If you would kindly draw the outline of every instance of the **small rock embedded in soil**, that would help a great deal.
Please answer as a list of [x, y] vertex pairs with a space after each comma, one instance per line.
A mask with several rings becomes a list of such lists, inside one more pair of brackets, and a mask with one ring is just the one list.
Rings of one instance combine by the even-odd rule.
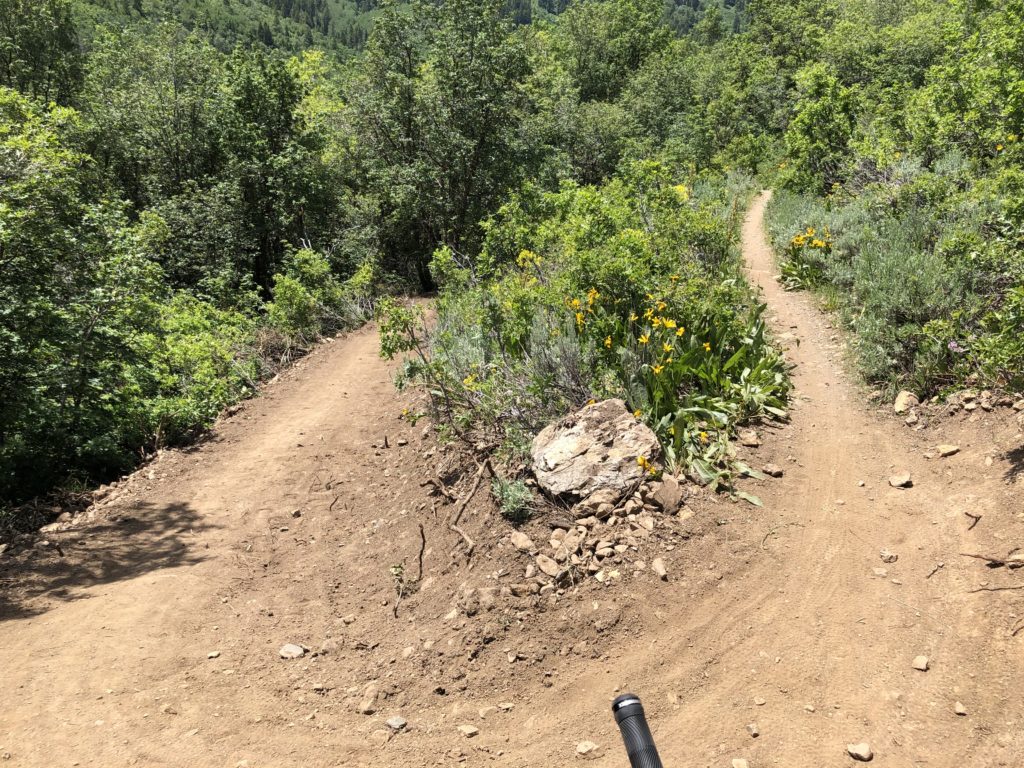
[[742, 758], [734, 758], [731, 762], [732, 768], [749, 768], [749, 764], [747, 760]]
[[758, 706], [763, 706], [766, 704], [766, 700], [763, 698], [759, 697], [755, 697], [753, 700], [754, 704]]
[[927, 671], [929, 668], [929, 661], [928, 656], [920, 655], [915, 657], [912, 663], [912, 667], [917, 670], [922, 671]]
[[738, 437], [741, 445], [747, 447], [758, 447], [762, 444], [756, 431], [752, 429], [744, 429], [739, 432]]
[[889, 485], [895, 488], [907, 488], [912, 487], [912, 480], [910, 472], [908, 471], [889, 476]]
[[475, 737], [479, 733], [479, 729], [474, 726], [470, 725], [461, 725], [457, 727], [459, 731], [464, 737], [469, 738]]
[[386, 721], [386, 725], [393, 730], [398, 731], [405, 729], [408, 724], [406, 720], [400, 716], [393, 716]]
[[887, 549], [882, 549], [879, 554], [881, 560], [885, 563], [889, 564], [897, 562], [898, 558], [898, 554], [891, 551]]
[[774, 464], [768, 463], [762, 469], [763, 473], [774, 478], [781, 478], [784, 474], [784, 470], [780, 467]]
[[864, 742], [860, 743], [847, 745], [847, 753], [855, 760], [863, 762], [868, 762], [872, 760], [874, 755], [868, 743]]
[[208, 654], [207, 658], [210, 659], [215, 659], [219, 658], [221, 654], [220, 651], [213, 651], [209, 653]]
[[576, 751], [577, 756], [586, 759], [592, 759], [597, 758], [600, 754], [600, 746], [591, 741], [583, 741], [577, 744]]
[[296, 659], [305, 655], [305, 649], [301, 646], [289, 643], [282, 646], [279, 650], [279, 654], [282, 659]]
[[956, 454], [960, 451], [960, 447], [955, 445], [945, 444], [937, 446], [938, 455], [943, 458], [952, 456]]
[[511, 543], [521, 552], [531, 553], [536, 551], [536, 545], [530, 537], [521, 531], [514, 530], [510, 535]]
[[666, 581], [668, 580], [668, 575], [666, 565], [663, 558], [658, 557], [653, 560], [651, 567], [654, 572], [661, 580]]
[[954, 707], [954, 713], [959, 716], [967, 716], [967, 711], [964, 705], [960, 701], [956, 701]]
[[536, 557], [535, 562], [540, 571], [553, 578], [558, 576], [561, 570], [561, 569], [557, 562], [546, 555], [541, 554]]
[[759, 729], [756, 723], [751, 723], [746, 726], [747, 733], [748, 732], [752, 738], [758, 738], [760, 734]]
[[906, 413], [920, 404], [919, 398], [913, 393], [903, 389], [896, 397], [894, 404], [894, 412], [898, 414]]

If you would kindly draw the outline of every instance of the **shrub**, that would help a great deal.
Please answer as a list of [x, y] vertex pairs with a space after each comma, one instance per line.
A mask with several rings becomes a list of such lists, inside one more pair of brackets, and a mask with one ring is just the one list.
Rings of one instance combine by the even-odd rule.
[[507, 480], [496, 476], [492, 481], [492, 494], [499, 505], [503, 517], [514, 523], [523, 523], [529, 519], [532, 511], [531, 506], [534, 501], [533, 494], [526, 484], [520, 480]]
[[643, 161], [601, 187], [563, 186], [559, 192], [539, 195], [527, 188], [486, 224], [486, 240], [480, 259], [468, 260], [446, 249], [436, 253], [433, 266], [442, 283], [435, 328], [428, 333], [410, 308], [383, 304], [382, 351], [387, 357], [411, 351], [402, 380], [422, 382], [431, 394], [439, 417], [456, 433], [497, 448], [535, 432], [557, 416], [597, 398], [621, 397], [658, 433], [671, 468], [688, 468], [707, 482], [728, 477], [728, 438], [735, 423], [755, 416], [780, 416], [789, 387], [782, 358], [767, 344], [760, 308], [753, 306], [740, 276], [735, 247], [736, 206], [723, 204], [720, 187], [705, 183], [698, 197], [691, 185], [680, 184], [659, 163]]

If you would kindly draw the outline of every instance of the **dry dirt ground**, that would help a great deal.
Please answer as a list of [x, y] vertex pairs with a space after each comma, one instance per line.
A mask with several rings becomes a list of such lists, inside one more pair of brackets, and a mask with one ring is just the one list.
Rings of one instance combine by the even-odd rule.
[[[752, 208], [744, 232], [745, 254], [795, 366], [796, 395], [790, 424], [761, 430], [763, 446], [742, 450], [750, 462], [780, 464], [784, 478], [744, 483], [764, 499], [764, 509], [715, 498], [692, 501], [693, 517], [661, 520], [651, 538], [668, 563], [667, 583], [625, 561], [622, 578], [602, 585], [592, 578], [557, 593], [500, 596], [488, 606], [459, 604], [459, 588], [521, 583], [528, 560], [505, 542], [508, 527], [480, 492], [462, 519], [479, 548], [468, 561], [441, 519], [451, 508], [421, 485], [440, 461], [431, 434], [398, 418], [407, 401], [392, 391], [391, 367], [378, 359], [373, 327], [324, 345], [192, 450], [167, 453], [122, 484], [89, 522], [46, 537], [60, 547], [15, 548], [0, 557], [1, 764], [16, 766], [412, 766], [435, 765], [564, 766], [575, 762], [578, 742], [596, 741], [595, 767], [627, 764], [608, 706], [617, 691], [640, 693], [666, 766], [802, 767], [853, 766], [846, 744], [868, 741], [878, 767], [1019, 766], [1024, 757], [1024, 572], [992, 567], [961, 552], [1001, 556], [1024, 543], [1024, 437], [1013, 409], [923, 409], [919, 430], [870, 402], [843, 371], [843, 341], [805, 296], [781, 292], [763, 239], [763, 195]], [[421, 590], [396, 604], [396, 564], [411, 581], [419, 569], [420, 522], [426, 539]], [[900, 469], [912, 473], [913, 488], [894, 490], [886, 479]], [[308, 647], [305, 657], [284, 661], [277, 651], [286, 642]], [[937, 443], [958, 443], [961, 452], [944, 459], [933, 454]], [[445, 478], [461, 494], [473, 480], [470, 473]], [[409, 723], [393, 735], [384, 722], [397, 714]], [[526, 530], [544, 539], [545, 521], [537, 519]], [[911, 667], [918, 655], [930, 658], [927, 672]], [[896, 563], [881, 562], [883, 547], [899, 555]], [[371, 714], [357, 712], [369, 695]]]

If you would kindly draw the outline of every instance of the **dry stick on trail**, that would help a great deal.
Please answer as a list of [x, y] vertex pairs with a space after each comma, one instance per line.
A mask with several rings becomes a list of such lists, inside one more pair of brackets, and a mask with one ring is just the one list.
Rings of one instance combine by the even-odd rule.
[[458, 525], [462, 515], [479, 488], [481, 484], [485, 470], [489, 470], [493, 476], [493, 469], [491, 468], [490, 459], [488, 458], [480, 465], [473, 484], [470, 490], [460, 503], [458, 508], [450, 519], [449, 528], [460, 535], [466, 543], [468, 550], [467, 555], [471, 556], [475, 548], [475, 543]]

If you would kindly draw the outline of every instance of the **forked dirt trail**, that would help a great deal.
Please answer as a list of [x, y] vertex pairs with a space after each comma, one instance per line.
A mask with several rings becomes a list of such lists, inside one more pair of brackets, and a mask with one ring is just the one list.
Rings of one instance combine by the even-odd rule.
[[[126, 483], [93, 524], [49, 536], [64, 550], [34, 549], [0, 558], [1, 754], [10, 766], [351, 766], [494, 765], [545, 768], [573, 764], [578, 741], [600, 744], [594, 766], [626, 765], [607, 703], [627, 687], [643, 697], [665, 766], [731, 766], [733, 759], [782, 768], [854, 765], [845, 745], [866, 740], [879, 767], [1018, 766], [1024, 758], [1024, 631], [1024, 590], [981, 591], [1022, 584], [1021, 571], [993, 570], [959, 552], [1003, 553], [1024, 543], [1019, 487], [1022, 437], [1010, 414], [976, 412], [938, 420], [919, 432], [864, 405], [865, 398], [842, 371], [840, 339], [806, 297], [780, 291], [761, 227], [765, 196], [754, 203], [744, 229], [744, 253], [782, 334], [790, 333], [796, 395], [791, 424], [763, 435], [764, 447], [746, 453], [747, 460], [784, 467], [784, 478], [750, 483], [765, 508], [711, 499], [701, 504], [671, 556], [668, 584], [646, 574], [606, 588], [590, 580], [556, 600], [524, 600], [501, 613], [455, 618], [453, 595], [464, 582], [498, 580], [523, 565], [507, 547], [485, 544], [486, 534], [507, 525], [481, 499], [466, 516], [481, 544], [471, 562], [450, 557], [454, 537], [431, 512], [432, 501], [419, 481], [435, 473], [436, 449], [424, 430], [397, 419], [405, 403], [390, 386], [391, 367], [379, 361], [372, 327], [325, 345], [216, 431], [215, 439], [189, 452], [169, 453]], [[416, 571], [421, 522], [426, 540], [422, 589], [396, 606], [394, 565]], [[277, 650], [290, 641], [311, 649], [305, 657], [285, 662]], [[962, 447], [954, 457], [925, 458], [930, 447], [950, 441]], [[897, 491], [886, 482], [898, 469], [912, 472], [914, 487]], [[390, 735], [383, 721], [395, 714], [409, 720], [405, 731]], [[370, 713], [358, 712], [370, 682], [378, 695]], [[928, 672], [911, 668], [919, 654], [930, 658]], [[899, 554], [895, 564], [880, 561], [883, 547]], [[480, 729], [471, 739], [458, 732], [463, 723]], [[612, 616], [594, 631], [593, 617]]]

